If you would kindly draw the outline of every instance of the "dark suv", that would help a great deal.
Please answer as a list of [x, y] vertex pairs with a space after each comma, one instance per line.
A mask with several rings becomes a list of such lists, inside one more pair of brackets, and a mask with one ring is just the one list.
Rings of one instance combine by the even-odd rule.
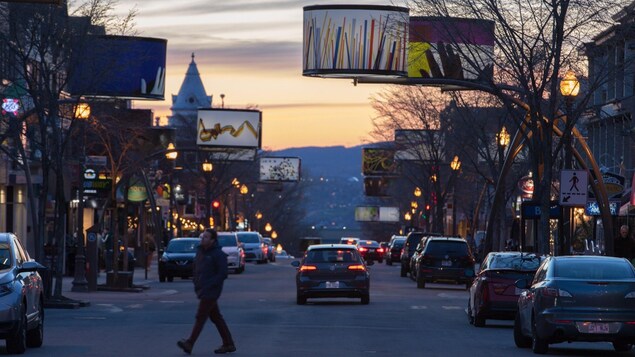
[[439, 237], [429, 237], [425, 242], [419, 255], [415, 263], [417, 288], [425, 288], [425, 282], [450, 281], [459, 284], [465, 284], [465, 288], [468, 290], [474, 278], [474, 258], [466, 241], [461, 238]]
[[401, 266], [400, 277], [406, 277], [410, 269], [410, 260], [414, 252], [416, 247], [422, 238], [429, 234], [422, 232], [410, 232], [407, 236], [402, 249], [400, 258]]

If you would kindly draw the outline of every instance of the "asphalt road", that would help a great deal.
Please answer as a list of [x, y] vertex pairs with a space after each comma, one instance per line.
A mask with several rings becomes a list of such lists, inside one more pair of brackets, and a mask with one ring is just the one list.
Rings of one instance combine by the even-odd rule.
[[[295, 302], [294, 268], [286, 261], [262, 265], [248, 264], [245, 273], [230, 275], [219, 303], [235, 339], [237, 349], [236, 356], [486, 356], [533, 356], [531, 350], [516, 348], [513, 342], [511, 321], [489, 321], [484, 329], [468, 325], [466, 316], [467, 292], [459, 285], [428, 284], [426, 289], [418, 289], [412, 280], [399, 277], [399, 266], [372, 265], [371, 300], [369, 305], [361, 305], [358, 299], [309, 299], [308, 305], [298, 306]], [[90, 306], [72, 310], [46, 309], [44, 346], [26, 351], [28, 356], [183, 356], [175, 342], [189, 335], [197, 302], [193, 292], [191, 280], [176, 278], [174, 282], [159, 283], [155, 273], [151, 272], [147, 283], [150, 288], [138, 293], [114, 292], [75, 293], [65, 292], [65, 296], [90, 300]], [[550, 354], [565, 356], [618, 356], [610, 344], [602, 343], [551, 344]], [[209, 322], [193, 350], [192, 356], [212, 355], [221, 342], [213, 325]], [[138, 270], [136, 276], [143, 276], [143, 270]], [[0, 353], [7, 353], [1, 345]]]

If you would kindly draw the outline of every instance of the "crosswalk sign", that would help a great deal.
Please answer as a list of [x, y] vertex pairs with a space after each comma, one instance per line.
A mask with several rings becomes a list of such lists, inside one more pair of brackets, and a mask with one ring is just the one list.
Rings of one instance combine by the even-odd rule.
[[588, 175], [586, 170], [562, 170], [560, 178], [560, 206], [574, 206], [585, 207], [587, 200]]

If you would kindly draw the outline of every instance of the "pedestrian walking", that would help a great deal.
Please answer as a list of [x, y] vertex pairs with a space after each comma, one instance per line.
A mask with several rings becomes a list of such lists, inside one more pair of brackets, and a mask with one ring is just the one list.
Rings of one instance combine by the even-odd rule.
[[104, 227], [102, 234], [100, 238], [101, 244], [103, 248], [102, 250], [105, 269], [106, 272], [112, 271], [113, 259], [113, 236], [108, 227]]
[[632, 261], [634, 257], [635, 246], [635, 242], [631, 237], [629, 233], [629, 225], [622, 225], [620, 228], [620, 234], [615, 240], [614, 246], [615, 256], [619, 257], [623, 257], [631, 261]]
[[217, 241], [217, 232], [213, 229], [208, 228], [200, 235], [201, 241], [196, 253], [194, 267], [193, 278], [195, 293], [199, 299], [199, 303], [195, 318], [195, 322], [189, 338], [180, 340], [177, 344], [185, 353], [190, 354], [195, 343], [200, 334], [205, 323], [208, 318], [214, 323], [222, 339], [222, 346], [213, 351], [217, 354], [222, 354], [236, 351], [233, 339], [226, 323], [220, 311], [217, 301], [221, 294], [224, 281], [227, 277], [227, 256], [222, 250]]

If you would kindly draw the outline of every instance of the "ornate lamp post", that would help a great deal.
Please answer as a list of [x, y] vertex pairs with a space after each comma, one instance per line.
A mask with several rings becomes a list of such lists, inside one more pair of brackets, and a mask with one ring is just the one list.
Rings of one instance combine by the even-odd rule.
[[85, 122], [90, 116], [90, 106], [86, 103], [78, 103], [74, 108], [73, 114], [76, 119], [80, 120], [79, 125], [80, 130], [79, 139], [80, 150], [81, 156], [79, 160], [79, 165], [80, 179], [78, 185], [77, 197], [78, 201], [77, 208], [77, 249], [75, 259], [74, 279], [72, 283], [72, 291], [77, 292], [84, 292], [88, 291], [88, 282], [86, 278], [86, 263], [83, 220], [84, 218], [84, 169], [85, 171], [84, 163], [86, 155], [85, 150]]
[[271, 232], [273, 229], [270, 223], [269, 222], [267, 223], [266, 224], [264, 228], [267, 233]]
[[255, 217], [257, 220], [257, 232], [261, 233], [260, 232], [260, 220], [261, 220], [263, 216], [261, 212], [259, 211], [257, 211], [255, 215]]
[[245, 197], [249, 192], [249, 191], [248, 187], [244, 184], [243, 183], [240, 187], [239, 191], [242, 197], [242, 204], [244, 212], [243, 217], [244, 222], [243, 223], [243, 228], [244, 230], [248, 230], [248, 221], [246, 211], [247, 213], [247, 209], [245, 201]]
[[171, 233], [173, 233], [173, 227], [174, 193], [174, 168], [175, 162], [178, 156], [178, 153], [173, 143], [169, 143], [166, 152], [165, 156], [172, 164], [172, 170], [169, 176], [169, 206], [168, 227]]
[[[563, 142], [563, 147], [565, 152], [564, 165], [564, 169], [572, 169], [572, 135], [573, 125], [570, 125], [572, 118], [571, 119], [573, 102], [578, 94], [580, 89], [580, 84], [574, 72], [569, 69], [565, 74], [560, 83], [560, 91], [565, 100], [565, 112], [567, 120], [565, 128], [570, 129], [563, 132], [562, 136]], [[568, 206], [564, 208], [564, 222], [565, 234], [559, 254], [563, 255], [568, 254], [573, 235], [572, 209]]]
[[205, 200], [206, 208], [206, 220], [209, 227], [213, 227], [216, 222], [213, 222], [212, 218], [211, 197], [211, 173], [213, 170], [213, 164], [206, 159], [202, 164], [202, 169], [205, 174], [205, 184], [206, 202]]
[[[452, 221], [452, 234], [456, 236], [457, 233], [456, 228], [456, 201], [457, 203], [456, 196], [456, 181], [453, 185], [453, 192]], [[459, 160], [458, 156], [454, 156], [453, 160], [450, 162], [450, 166], [455, 176], [457, 174], [460, 169], [461, 165], [461, 163]]]
[[[510, 135], [507, 131], [505, 126], [502, 126], [500, 132], [496, 134], [496, 142], [498, 147], [499, 153], [499, 170], [502, 170], [504, 163], [505, 155], [505, 151], [510, 142]], [[498, 244], [500, 248], [500, 246], [504, 236], [505, 226], [505, 204], [501, 204], [499, 209], [500, 221], [500, 226], [498, 232]], [[499, 174], [499, 180], [498, 184], [501, 188], [503, 193], [503, 197], [505, 197], [505, 183], [504, 178]]]

